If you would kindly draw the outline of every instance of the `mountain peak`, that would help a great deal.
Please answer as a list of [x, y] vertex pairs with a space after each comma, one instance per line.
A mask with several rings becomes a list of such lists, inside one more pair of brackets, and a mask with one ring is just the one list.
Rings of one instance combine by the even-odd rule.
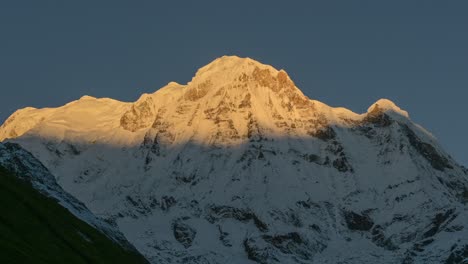
[[82, 96], [79, 100], [81, 101], [88, 100], [93, 100], [97, 99], [97, 98], [87, 95]]
[[[215, 60], [198, 70], [193, 78], [187, 85], [185, 92], [185, 98], [191, 101], [197, 100], [206, 96], [211, 96], [229, 93], [232, 96], [236, 95], [243, 96], [247, 93], [254, 93], [259, 94], [259, 89], [267, 88], [276, 93], [293, 93], [302, 94], [284, 70], [278, 70], [271, 66], [259, 62], [249, 58], [242, 58], [235, 56], [223, 56]], [[266, 90], [262, 93], [265, 95]]]
[[377, 101], [368, 108], [367, 113], [369, 114], [386, 113], [390, 112], [391, 113], [395, 113], [399, 115], [404, 117], [409, 118], [409, 115], [407, 111], [403, 110], [399, 107], [392, 101], [388, 99], [382, 98]]
[[234, 55], [224, 55], [224, 56], [216, 58], [216, 59], [199, 69], [199, 71], [203, 72], [205, 70], [221, 69], [222, 68], [226, 69], [230, 68], [230, 69], [248, 66], [266, 66], [266, 65], [248, 57], [241, 57]]
[[[269, 65], [264, 64], [252, 59], [247, 57], [243, 58], [236, 56], [223, 56], [216, 59], [198, 70], [192, 80], [192, 82], [202, 82], [208, 79], [215, 83], [226, 83], [235, 80], [240, 76], [252, 76], [255, 72], [260, 70], [267, 71], [273, 76], [276, 76], [280, 71]], [[283, 69], [282, 71], [285, 73]]]

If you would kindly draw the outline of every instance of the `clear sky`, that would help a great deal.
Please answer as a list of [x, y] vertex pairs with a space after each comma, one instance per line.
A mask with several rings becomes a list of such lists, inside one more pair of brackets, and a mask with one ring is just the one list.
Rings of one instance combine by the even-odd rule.
[[253, 1], [202, 1], [118, 1], [38, 1], [6, 0], [0, 3], [0, 123], [16, 109], [27, 106], [41, 107], [58, 106], [87, 94], [98, 97], [109, 97], [126, 101], [135, 101], [142, 92], [153, 92], [170, 81], [187, 83], [198, 68], [223, 55], [235, 55], [252, 58], [287, 71], [301, 90], [308, 96], [333, 106], [344, 106], [356, 112], [363, 112], [378, 98], [389, 98], [408, 111], [413, 119], [434, 133], [447, 151], [463, 164], [468, 165], [468, 124], [467, 120], [468, 70], [468, 1]]

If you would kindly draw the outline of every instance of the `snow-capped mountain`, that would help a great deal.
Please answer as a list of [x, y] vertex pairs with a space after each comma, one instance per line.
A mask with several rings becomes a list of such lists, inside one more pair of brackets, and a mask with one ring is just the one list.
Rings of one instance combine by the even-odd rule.
[[431, 134], [410, 120], [408, 113], [384, 98], [371, 106], [366, 113], [358, 114], [343, 108], [334, 108], [306, 97], [295, 85], [286, 72], [247, 58], [224, 56], [201, 68], [187, 85], [171, 83], [152, 94], [144, 94], [135, 103], [125, 103], [110, 99], [85, 96], [62, 107], [41, 109], [29, 108], [18, 110], [0, 127], [0, 140], [16, 142], [36, 156], [55, 176], [62, 187], [81, 201], [95, 214], [114, 222], [133, 245], [154, 263], [459, 263], [468, 257], [467, 203], [468, 199], [468, 173], [443, 150]]

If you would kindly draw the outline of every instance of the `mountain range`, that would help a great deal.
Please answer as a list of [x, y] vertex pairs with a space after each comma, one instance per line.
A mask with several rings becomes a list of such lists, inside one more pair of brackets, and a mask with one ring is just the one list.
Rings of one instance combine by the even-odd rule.
[[[29, 153], [36, 158], [30, 178], [49, 179], [33, 181], [33, 187], [55, 196], [64, 207], [117, 242], [126, 240], [152, 263], [449, 263], [464, 263], [468, 258], [468, 171], [445, 152], [432, 134], [411, 120], [409, 114], [389, 100], [382, 99], [371, 105], [366, 113], [358, 114], [344, 108], [335, 108], [305, 96], [286, 72], [247, 58], [224, 56], [199, 69], [190, 82], [184, 85], [172, 82], [151, 94], [144, 94], [135, 102], [123, 102], [111, 99], [86, 96], [57, 108], [24, 108], [13, 113], [0, 128], [0, 141], [8, 142], [3, 145]], [[8, 155], [0, 153], [0, 160]], [[32, 158], [18, 157], [24, 161]]]

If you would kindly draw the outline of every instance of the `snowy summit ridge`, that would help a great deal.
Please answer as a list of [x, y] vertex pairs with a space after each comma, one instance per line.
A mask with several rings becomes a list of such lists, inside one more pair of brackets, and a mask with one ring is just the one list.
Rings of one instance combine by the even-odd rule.
[[57, 108], [28, 108], [16, 111], [0, 128], [0, 139], [17, 143], [37, 157], [57, 179], [58, 184], [81, 201], [95, 214], [116, 224], [129, 241], [153, 263], [455, 263], [460, 263], [468, 253], [468, 172], [446, 153], [431, 134], [410, 120], [408, 113], [384, 98], [371, 105], [366, 113], [358, 114], [344, 108], [335, 108], [307, 97], [298, 89], [286, 72], [247, 58], [224, 56], [199, 69], [191, 81], [185, 85], [172, 82], [152, 94], [144, 94], [134, 103], [86, 97]]
[[[268, 115], [267, 111], [272, 110], [275, 115], [290, 116], [299, 116], [298, 109], [307, 109], [325, 115], [330, 123], [343, 124], [343, 119], [358, 120], [363, 118], [376, 107], [381, 110], [394, 112], [408, 118], [407, 112], [401, 109], [392, 102], [386, 99], [381, 99], [370, 107], [368, 113], [358, 114], [344, 108], [333, 108], [320, 102], [309, 99], [297, 88], [286, 72], [258, 62], [249, 58], [242, 58], [235, 56], [224, 56], [217, 59], [198, 70], [190, 82], [184, 86], [172, 81], [161, 89], [152, 94], [144, 94], [134, 104], [121, 102], [106, 98], [99, 99], [94, 97], [85, 95], [78, 100], [58, 108], [51, 108], [37, 109], [29, 107], [17, 111], [5, 122], [0, 130], [0, 140], [20, 136], [47, 120], [56, 124], [68, 119], [88, 119], [90, 127], [102, 127], [101, 122], [108, 117], [114, 121], [116, 115], [123, 115], [120, 125], [114, 122], [106, 125], [109, 131], [121, 128], [135, 132], [141, 129], [147, 129], [151, 126], [158, 111], [171, 106], [179, 106], [179, 113], [182, 107], [190, 107], [189, 103], [196, 104], [202, 107], [208, 105], [213, 109], [218, 106], [234, 108], [242, 108], [252, 104], [258, 114]], [[58, 127], [54, 127], [58, 133], [64, 132]], [[110, 113], [110, 108], [115, 115]], [[98, 114], [95, 118], [89, 118]]]
[[407, 118], [409, 118], [409, 116], [408, 112], [403, 110], [400, 108], [393, 102], [387, 99], [381, 99], [369, 107], [367, 113], [376, 112], [380, 111], [381, 112], [393, 112], [398, 114]]

